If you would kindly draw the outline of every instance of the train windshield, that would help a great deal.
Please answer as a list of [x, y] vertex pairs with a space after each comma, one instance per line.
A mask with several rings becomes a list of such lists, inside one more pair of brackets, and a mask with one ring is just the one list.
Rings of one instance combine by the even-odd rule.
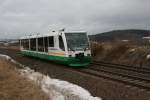
[[65, 33], [66, 38], [68, 47], [69, 49], [74, 51], [77, 50], [83, 50], [89, 47], [89, 45], [87, 35], [86, 33]]

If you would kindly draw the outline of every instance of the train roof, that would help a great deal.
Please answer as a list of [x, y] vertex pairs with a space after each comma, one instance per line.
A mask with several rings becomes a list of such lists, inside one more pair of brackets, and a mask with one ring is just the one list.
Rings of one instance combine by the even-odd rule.
[[[39, 33], [31, 35], [21, 37], [20, 39], [24, 39], [37, 38], [42, 37], [55, 36], [60, 35], [62, 32], [61, 30], [61, 32], [59, 31], [53, 31], [51, 32], [50, 32], [46, 34], [39, 34]], [[63, 30], [63, 34], [64, 33], [87, 33], [84, 31], [79, 31], [65, 32]]]

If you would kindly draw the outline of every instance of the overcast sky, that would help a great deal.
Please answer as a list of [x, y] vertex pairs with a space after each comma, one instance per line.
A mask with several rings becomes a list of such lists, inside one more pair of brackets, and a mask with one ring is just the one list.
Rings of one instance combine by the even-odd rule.
[[43, 33], [47, 32], [52, 29], [66, 28], [66, 30], [73, 31], [77, 30], [77, 31], [81, 30], [89, 32], [87, 33], [89, 34], [93, 34], [112, 30], [121, 29], [150, 29], [150, 0], [0, 0], [0, 38], [8, 38], [12, 37], [13, 38], [17, 38], [26, 34], [29, 34], [39, 32]]

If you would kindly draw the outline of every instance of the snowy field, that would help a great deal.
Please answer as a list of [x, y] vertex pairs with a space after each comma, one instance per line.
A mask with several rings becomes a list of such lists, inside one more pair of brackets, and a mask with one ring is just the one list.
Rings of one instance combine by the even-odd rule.
[[36, 84], [41, 87], [42, 90], [53, 100], [103, 100], [99, 97], [94, 97], [85, 89], [77, 85], [70, 83], [66, 81], [64, 81], [57, 79], [51, 78], [50, 76], [41, 74], [42, 73], [36, 72], [35, 71], [30, 69], [30, 68], [19, 63], [14, 60], [10, 57], [9, 56], [0, 54], [0, 58], [3, 59], [9, 60], [10, 61], [24, 68], [20, 69], [19, 70], [20, 74], [24, 77], [26, 77], [30, 80], [31, 80]]

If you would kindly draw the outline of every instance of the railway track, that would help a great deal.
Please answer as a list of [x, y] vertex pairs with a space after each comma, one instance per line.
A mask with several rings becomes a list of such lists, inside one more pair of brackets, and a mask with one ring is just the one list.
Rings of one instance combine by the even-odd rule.
[[[80, 70], [81, 72], [96, 76], [97, 77], [101, 77], [105, 79], [109, 79], [110, 80], [115, 81], [126, 84], [127, 85], [135, 86], [136, 87], [150, 91], [150, 80], [149, 76], [150, 74], [149, 72], [150, 70], [146, 68], [139, 69], [141, 68], [131, 66], [127, 66], [123, 65], [124, 66], [117, 64], [106, 63], [100, 62], [95, 62], [97, 63], [94, 62], [91, 66], [86, 69], [82, 69]], [[132, 67], [134, 68], [131, 68]]]
[[[126, 68], [124, 64], [123, 66], [119, 64], [115, 64], [107, 63], [109, 64], [105, 63], [103, 65], [103, 62], [99, 63], [101, 64], [96, 63], [96, 66], [93, 68], [96, 68], [98, 70], [103, 70], [101, 71], [106, 70], [110, 70], [110, 72], [115, 71], [115, 74], [117, 74], [121, 76], [126, 76], [135, 78], [145, 81], [150, 82], [150, 77], [149, 79], [150, 73], [150, 69], [146, 68], [143, 68], [131, 66], [126, 66]], [[102, 67], [99, 67], [100, 66]]]
[[100, 61], [93, 61], [92, 65], [98, 65], [107, 67], [111, 67], [120, 69], [133, 71], [146, 74], [146, 73], [149, 74], [150, 74], [150, 68], [141, 67], [133, 66], [125, 65], [110, 63], [108, 63]]
[[150, 91], [150, 84], [148, 83], [146, 83], [142, 81], [135, 79], [127, 77], [120, 76], [113, 74], [105, 72], [107, 71], [103, 72], [102, 71], [100, 72], [96, 70], [97, 71], [93, 70], [86, 69], [84, 70], [80, 70], [80, 72], [86, 73], [92, 75], [97, 76], [95, 77], [100, 77], [106, 79], [119, 82], [120, 83], [122, 83], [126, 85], [129, 85], [140, 88], [140, 89], [144, 89]]
[[[114, 64], [98, 62], [94, 62], [93, 64], [92, 62], [92, 65], [86, 68], [80, 69], [70, 69], [75, 71], [75, 70], [79, 72], [88, 74], [89, 75], [95, 76], [99, 78], [103, 78], [109, 80], [116, 81], [120, 83], [124, 83], [123, 84], [137, 87], [143, 89], [150, 91], [150, 80], [149, 76], [150, 74], [150, 70], [145, 68], [140, 69], [136, 67], [130, 66], [129, 68], [129, 66]], [[9, 54], [10, 55], [14, 55], [11, 51]], [[3, 50], [0, 52], [4, 52]], [[9, 51], [8, 49], [7, 54]], [[19, 54], [18, 57], [19, 59]], [[45, 73], [47, 74], [46, 71]], [[17, 58], [16, 56], [15, 58]]]

